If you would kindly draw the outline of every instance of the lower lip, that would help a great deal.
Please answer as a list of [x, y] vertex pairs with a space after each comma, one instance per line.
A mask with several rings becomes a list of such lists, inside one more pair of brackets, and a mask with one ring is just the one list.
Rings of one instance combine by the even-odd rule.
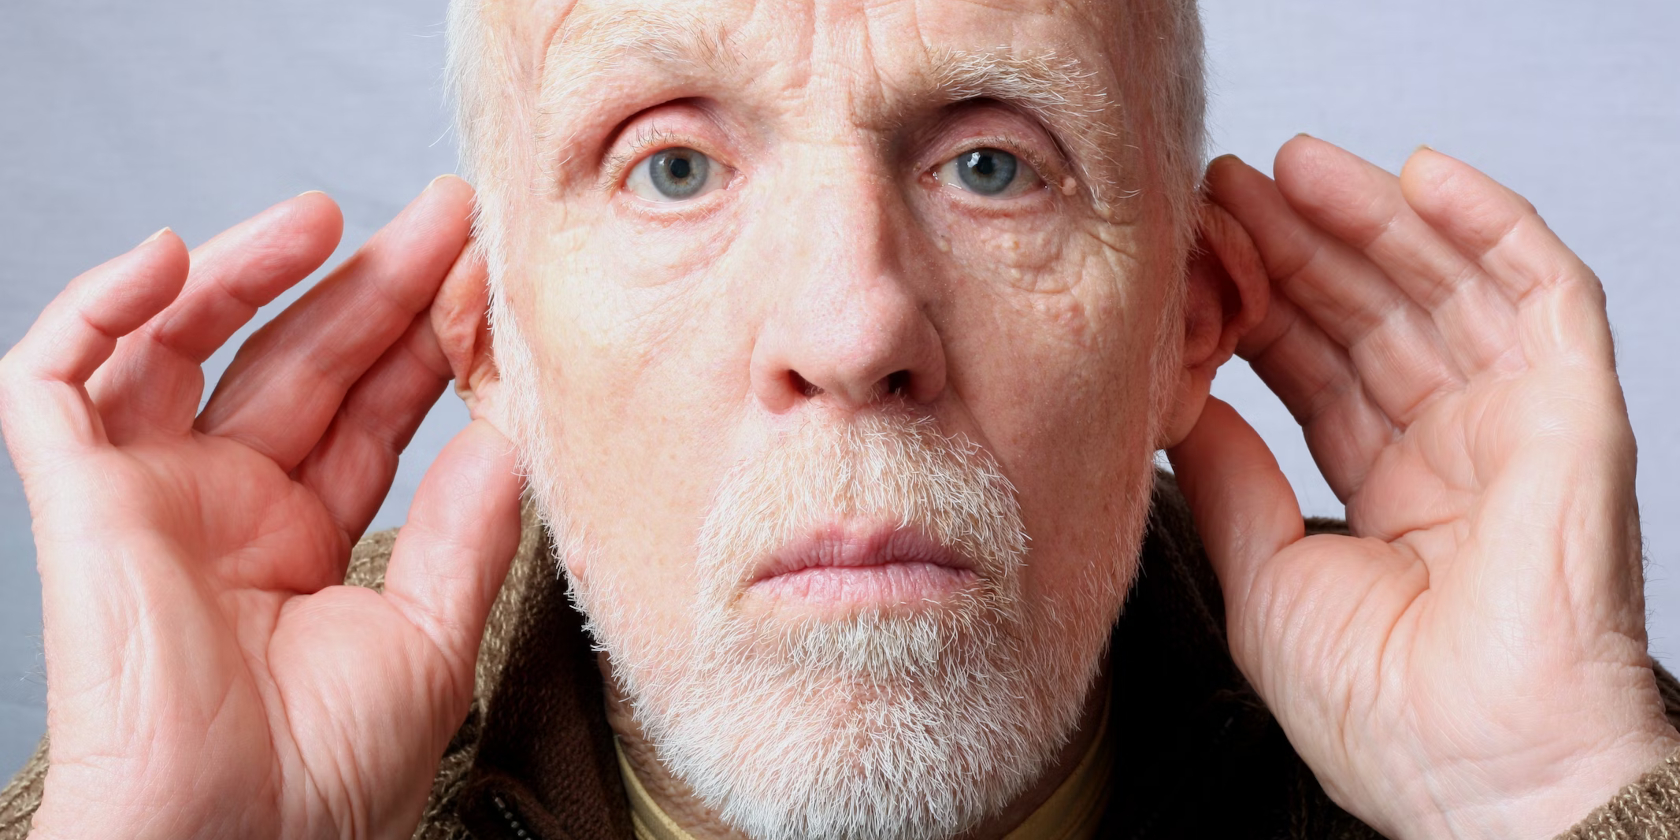
[[944, 601], [973, 584], [977, 576], [971, 571], [925, 562], [894, 562], [867, 566], [831, 566], [811, 567], [757, 581], [747, 590], [752, 594], [780, 601], [793, 601], [822, 606], [841, 607], [872, 607]]

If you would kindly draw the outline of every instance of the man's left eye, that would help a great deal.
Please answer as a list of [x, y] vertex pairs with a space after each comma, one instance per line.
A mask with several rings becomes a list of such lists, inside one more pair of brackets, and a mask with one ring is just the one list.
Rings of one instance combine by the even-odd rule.
[[1015, 155], [1000, 149], [985, 147], [966, 151], [947, 161], [936, 170], [936, 177], [940, 183], [991, 198], [1005, 198], [1019, 195], [1042, 185], [1042, 181], [1030, 166], [1024, 165]]
[[627, 178], [626, 187], [639, 197], [658, 202], [673, 202], [689, 200], [726, 185], [727, 169], [699, 151], [684, 147], [671, 147], [657, 151], [635, 164]]

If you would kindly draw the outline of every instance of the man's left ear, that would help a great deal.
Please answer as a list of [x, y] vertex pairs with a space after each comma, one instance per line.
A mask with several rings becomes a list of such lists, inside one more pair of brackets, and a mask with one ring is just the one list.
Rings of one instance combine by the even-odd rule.
[[431, 325], [451, 368], [455, 389], [475, 419], [483, 417], [496, 422], [500, 419], [492, 405], [499, 381], [499, 373], [494, 359], [488, 315], [489, 299], [487, 264], [483, 251], [475, 241], [469, 241], [454, 264], [435, 297], [430, 311]]
[[1174, 389], [1177, 398], [1167, 407], [1158, 448], [1171, 448], [1184, 439], [1195, 425], [1206, 402], [1217, 369], [1231, 358], [1240, 339], [1264, 319], [1271, 294], [1266, 269], [1249, 234], [1228, 212], [1204, 197], [1200, 206], [1200, 221], [1197, 245], [1190, 254], [1184, 305], [1183, 351]]

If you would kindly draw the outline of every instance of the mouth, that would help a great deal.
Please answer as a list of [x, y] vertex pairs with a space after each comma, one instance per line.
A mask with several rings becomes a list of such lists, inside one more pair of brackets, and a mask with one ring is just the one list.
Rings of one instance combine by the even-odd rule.
[[748, 596], [791, 605], [804, 605], [822, 611], [942, 603], [972, 587], [978, 578], [973, 561], [915, 529], [892, 524], [871, 526], [848, 523], [823, 527], [767, 556], [747, 588]]

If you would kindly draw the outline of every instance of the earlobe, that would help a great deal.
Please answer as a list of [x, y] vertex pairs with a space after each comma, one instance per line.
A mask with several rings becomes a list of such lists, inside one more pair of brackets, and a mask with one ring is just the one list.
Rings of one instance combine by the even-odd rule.
[[1265, 318], [1270, 294], [1269, 280], [1260, 256], [1246, 230], [1227, 211], [1205, 198], [1200, 209], [1200, 227], [1197, 245], [1189, 257], [1183, 313], [1183, 352], [1177, 373], [1176, 397], [1163, 418], [1161, 448], [1170, 448], [1185, 437], [1196, 422], [1207, 399], [1216, 370], [1231, 358], [1241, 338]]
[[489, 294], [487, 265], [484, 253], [475, 240], [469, 240], [445, 279], [434, 300], [430, 314], [433, 328], [453, 374], [455, 390], [465, 403], [474, 418], [487, 417], [487, 400], [499, 384], [488, 321]]

